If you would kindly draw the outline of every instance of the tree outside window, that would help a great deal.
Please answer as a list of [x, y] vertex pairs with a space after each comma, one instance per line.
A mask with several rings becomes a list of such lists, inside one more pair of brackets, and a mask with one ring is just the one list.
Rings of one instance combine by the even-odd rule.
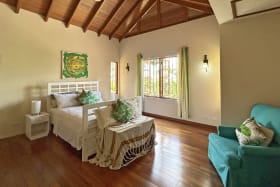
[[170, 56], [172, 57], [156, 58], [145, 60], [143, 62], [143, 79], [144, 95], [146, 96], [150, 96], [168, 98], [177, 98], [177, 85], [178, 63], [178, 57], [176, 56]]

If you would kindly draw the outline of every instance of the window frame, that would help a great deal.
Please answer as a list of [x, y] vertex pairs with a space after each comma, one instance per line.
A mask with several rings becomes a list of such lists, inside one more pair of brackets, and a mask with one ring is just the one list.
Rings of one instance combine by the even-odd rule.
[[[163, 62], [165, 58], [171, 58], [175, 57], [177, 58], [177, 62], [178, 64], [178, 55], [171, 55], [169, 56], [159, 57], [143, 59], [143, 63], [143, 67], [145, 63], [144, 62], [147, 61], [154, 60], [158, 60], [159, 62], [159, 74], [158, 72], [159, 78], [159, 96], [151, 95], [145, 95], [144, 89], [143, 92], [144, 96], [147, 97], [151, 97], [165, 99], [172, 99], [177, 100], [178, 98], [178, 94], [176, 90], [176, 96], [174, 97], [169, 97], [163, 96], [163, 88], [164, 90], [163, 81], [163, 70], [164, 72], [163, 66]], [[144, 88], [144, 69], [145, 71], [144, 66], [142, 71], [143, 75], [143, 90]], [[177, 70], [178, 72], [179, 70], [179, 66], [177, 63]], [[178, 78], [177, 81], [177, 88], [178, 86]]]
[[[110, 65], [110, 91], [116, 94], [120, 93], [119, 92], [119, 62], [115, 61], [111, 61]], [[111, 76], [112, 71], [111, 73], [111, 67], [112, 63], [116, 64], [115, 75], [115, 79], [116, 91], [113, 91], [111, 87], [112, 82], [111, 81], [112, 81]]]

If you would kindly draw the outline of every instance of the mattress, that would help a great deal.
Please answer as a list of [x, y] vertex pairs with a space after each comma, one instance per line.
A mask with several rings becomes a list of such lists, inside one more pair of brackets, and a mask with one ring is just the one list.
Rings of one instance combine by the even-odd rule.
[[[83, 107], [81, 106], [73, 106], [75, 107], [59, 108], [54, 108], [50, 109], [51, 117], [51, 121], [53, 125], [53, 133], [66, 141], [72, 146], [78, 150], [82, 149], [82, 138], [84, 134], [84, 132], [82, 120]], [[88, 129], [86, 130], [96, 131], [97, 126], [96, 121], [96, 117], [92, 114], [89, 118]]]

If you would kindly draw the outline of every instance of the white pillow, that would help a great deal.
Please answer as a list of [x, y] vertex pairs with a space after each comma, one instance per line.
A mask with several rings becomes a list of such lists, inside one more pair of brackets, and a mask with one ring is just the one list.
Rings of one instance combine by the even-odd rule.
[[55, 100], [56, 98], [57, 107], [59, 108], [63, 108], [67, 107], [76, 106], [80, 105], [79, 101], [77, 99], [77, 94], [54, 94]]
[[136, 97], [132, 97], [134, 98], [125, 99], [124, 101], [125, 101], [131, 105], [133, 109], [132, 119], [137, 119], [141, 117], [142, 113], [141, 105], [142, 106], [139, 102], [142, 102]]
[[101, 129], [103, 129], [109, 126], [114, 125], [118, 122], [112, 117], [112, 114], [113, 108], [111, 104], [110, 106], [102, 108], [99, 108], [95, 110], [95, 114], [97, 119], [98, 127]]

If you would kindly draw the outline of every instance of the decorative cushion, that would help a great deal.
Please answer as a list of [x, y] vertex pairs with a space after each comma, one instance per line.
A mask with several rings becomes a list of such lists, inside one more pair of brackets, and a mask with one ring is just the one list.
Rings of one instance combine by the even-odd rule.
[[73, 93], [69, 94], [54, 94], [54, 95], [56, 102], [58, 108], [64, 108], [66, 107], [77, 106], [81, 104], [77, 101], [76, 97], [77, 99], [77, 94]]
[[255, 121], [254, 119], [250, 118], [246, 120], [245, 120], [241, 126], [240, 125], [240, 129], [236, 129], [236, 135], [240, 144], [243, 145], [262, 145], [265, 141], [267, 138], [263, 132], [262, 131], [260, 127]]
[[79, 95], [77, 99], [78, 99], [78, 101], [82, 104], [93, 104], [99, 102], [100, 102], [100, 100], [97, 96], [96, 93], [92, 92], [94, 91], [90, 91], [86, 92], [84, 89]]
[[132, 119], [133, 111], [132, 106], [125, 101], [124, 100], [120, 100], [118, 99], [113, 111], [112, 115], [115, 120], [126, 123], [127, 122], [131, 119]]
[[103, 102], [103, 99], [100, 91], [96, 91], [90, 90], [90, 92], [91, 92], [96, 95], [96, 96], [99, 100], [99, 102]]
[[107, 106], [109, 107], [99, 108], [95, 110], [95, 114], [97, 119], [98, 127], [101, 129], [103, 129], [111, 125], [113, 125], [117, 123], [117, 121], [112, 117], [112, 113], [113, 109], [112, 106]]
[[274, 131], [268, 128], [258, 124], [258, 126], [259, 126], [261, 130], [264, 134], [266, 137], [266, 138], [261, 145], [264, 146], [269, 146], [273, 139], [274, 135]]
[[125, 101], [130, 105], [131, 105], [133, 111], [132, 115], [132, 119], [139, 119], [137, 118], [141, 117], [142, 113], [140, 108], [140, 104], [138, 99], [137, 97], [133, 97], [133, 98], [123, 100]]

